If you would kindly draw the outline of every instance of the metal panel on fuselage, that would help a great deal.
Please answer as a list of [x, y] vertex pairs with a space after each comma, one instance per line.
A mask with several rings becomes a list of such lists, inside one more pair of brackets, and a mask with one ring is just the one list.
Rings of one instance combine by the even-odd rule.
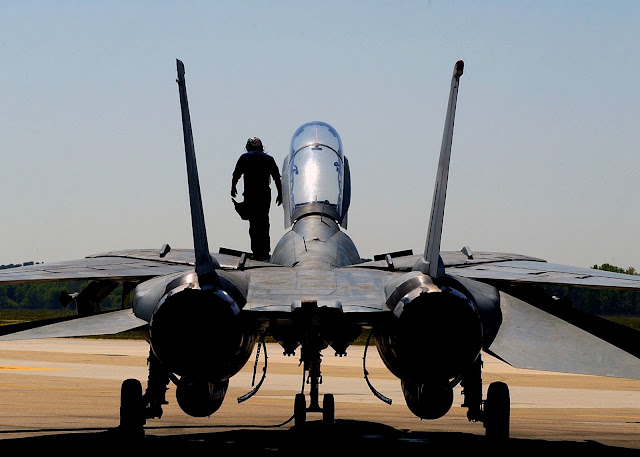
[[369, 312], [388, 312], [385, 301], [382, 283], [393, 273], [387, 272], [354, 268], [346, 269], [340, 268], [325, 270], [312, 270], [304, 268], [279, 268], [260, 268], [251, 272], [247, 302], [243, 310], [257, 312], [291, 312], [293, 304], [308, 300], [317, 301], [320, 307], [326, 304], [332, 306], [339, 302], [344, 313]]

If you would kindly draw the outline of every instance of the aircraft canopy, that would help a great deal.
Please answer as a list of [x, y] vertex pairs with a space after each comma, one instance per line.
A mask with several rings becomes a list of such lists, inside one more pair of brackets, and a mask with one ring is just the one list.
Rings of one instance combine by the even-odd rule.
[[342, 220], [345, 188], [345, 160], [342, 150], [342, 143], [339, 135], [336, 130], [327, 123], [316, 121], [307, 123], [298, 128], [292, 137], [288, 163], [289, 208], [291, 220], [295, 220], [304, 214], [312, 212], [325, 214], [339, 221]]

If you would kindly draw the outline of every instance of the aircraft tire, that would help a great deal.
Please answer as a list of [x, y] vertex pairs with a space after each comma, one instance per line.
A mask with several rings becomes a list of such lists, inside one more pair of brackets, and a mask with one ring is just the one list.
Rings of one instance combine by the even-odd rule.
[[305, 424], [306, 420], [306, 401], [304, 393], [299, 393], [295, 395], [294, 410], [294, 426], [299, 429], [303, 428]]
[[334, 424], [335, 412], [335, 402], [333, 394], [328, 393], [323, 396], [323, 421], [326, 426], [331, 426]]
[[121, 432], [129, 438], [144, 437], [144, 425], [146, 421], [144, 414], [144, 408], [141, 383], [136, 379], [127, 379], [122, 383], [121, 392], [120, 417], [120, 424], [119, 428]]
[[485, 415], [484, 424], [486, 431], [486, 437], [495, 440], [501, 440], [508, 439], [509, 435], [510, 409], [510, 399], [508, 386], [502, 382], [493, 382], [489, 386], [485, 403]]

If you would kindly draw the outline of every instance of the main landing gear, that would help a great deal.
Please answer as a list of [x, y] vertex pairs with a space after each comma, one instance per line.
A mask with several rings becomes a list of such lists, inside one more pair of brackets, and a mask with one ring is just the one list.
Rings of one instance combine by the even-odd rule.
[[119, 430], [124, 438], [138, 438], [144, 436], [144, 427], [147, 419], [162, 417], [162, 405], [167, 404], [165, 397], [169, 380], [169, 374], [162, 366], [151, 350], [148, 361], [149, 367], [148, 388], [143, 396], [141, 383], [136, 379], [127, 379], [122, 383], [121, 392], [120, 421]]
[[484, 403], [484, 426], [486, 430], [486, 437], [493, 439], [507, 439], [509, 436], [510, 410], [510, 399], [508, 387], [504, 382], [494, 382], [489, 385], [486, 399]]
[[481, 374], [482, 362], [479, 356], [476, 361], [463, 376], [461, 383], [463, 387], [463, 392], [465, 401], [462, 406], [468, 408], [467, 416], [470, 421], [479, 421], [483, 422], [486, 437], [491, 439], [498, 440], [508, 439], [509, 435], [510, 411], [510, 398], [508, 386], [502, 382], [494, 382], [489, 385], [486, 399], [482, 401], [482, 383]]
[[126, 439], [144, 438], [144, 426], [146, 422], [145, 409], [142, 392], [142, 384], [136, 379], [127, 379], [122, 384], [121, 391], [120, 424], [118, 429], [122, 437]]

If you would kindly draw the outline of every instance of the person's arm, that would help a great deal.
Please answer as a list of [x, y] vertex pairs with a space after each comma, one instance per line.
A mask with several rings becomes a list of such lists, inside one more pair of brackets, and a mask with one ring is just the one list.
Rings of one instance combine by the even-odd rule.
[[237, 192], [236, 187], [239, 180], [243, 173], [241, 164], [242, 160], [242, 155], [236, 164], [234, 171], [232, 175], [231, 192], [231, 197], [235, 198], [237, 194]]
[[236, 186], [239, 179], [235, 175], [232, 177], [231, 192], [231, 197], [235, 198], [237, 194]]
[[272, 176], [278, 192], [276, 199], [276, 203], [279, 207], [282, 203], [283, 196], [282, 193], [282, 188], [281, 179], [280, 175], [279, 170], [275, 162], [272, 157], [271, 177]]
[[276, 199], [276, 203], [279, 207], [282, 203], [283, 196], [282, 193], [282, 187], [281, 180], [279, 174], [276, 174], [276, 177], [274, 177], [274, 181], [277, 188], [278, 195], [277, 195]]

